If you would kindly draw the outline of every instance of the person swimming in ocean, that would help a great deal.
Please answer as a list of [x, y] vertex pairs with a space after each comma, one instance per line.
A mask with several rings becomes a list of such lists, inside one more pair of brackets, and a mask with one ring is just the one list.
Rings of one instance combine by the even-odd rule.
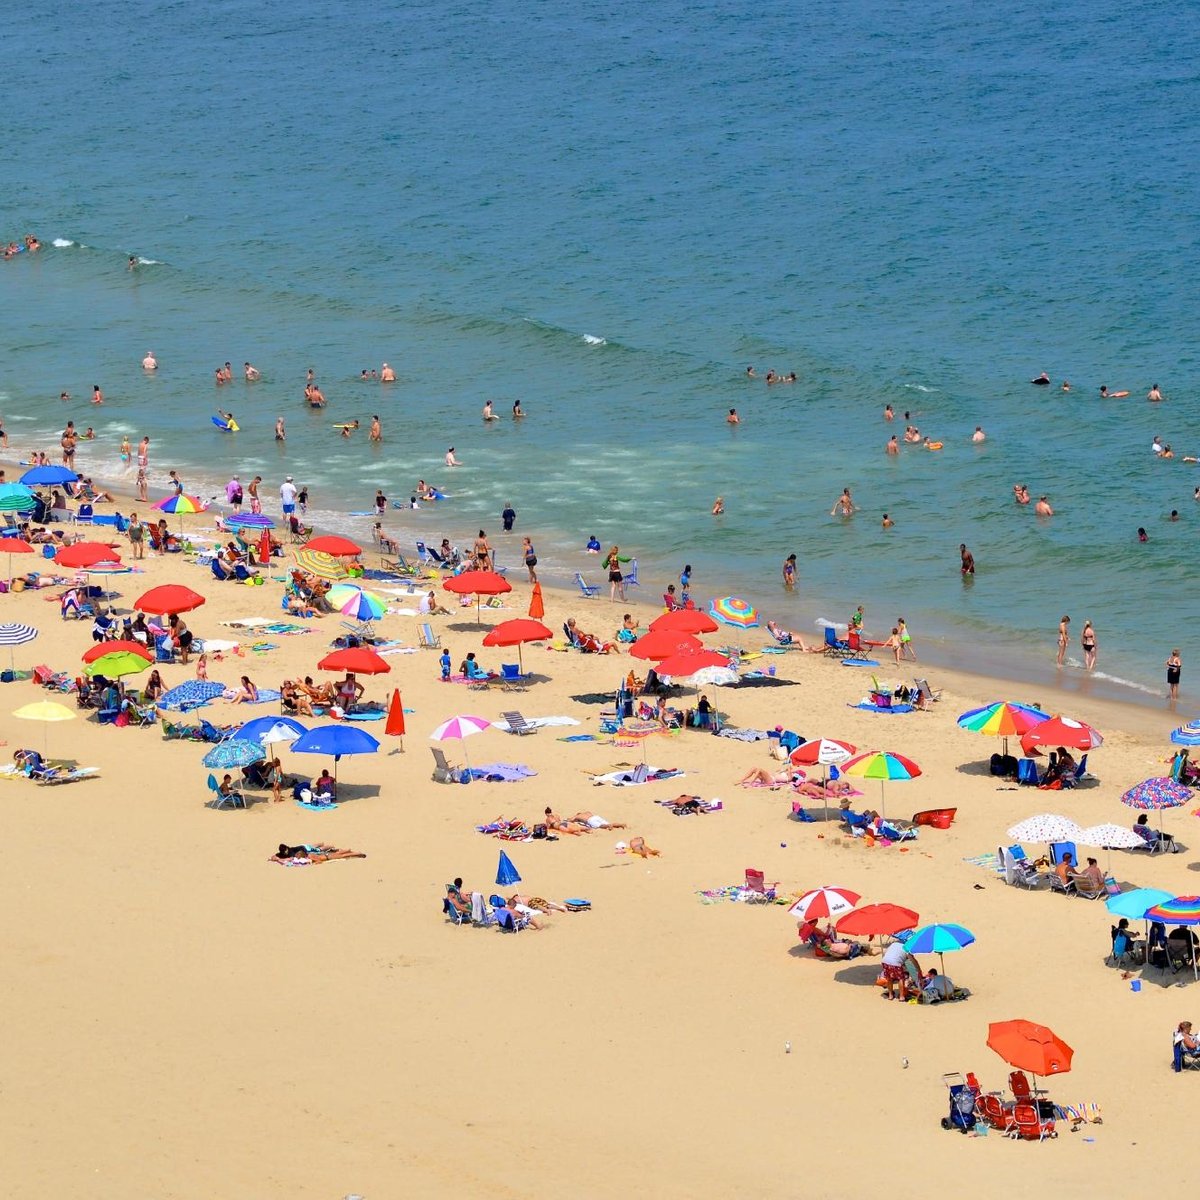
[[736, 408], [730, 408], [726, 418], [726, 422], [731, 425], [740, 423], [740, 418], [737, 412]]
[[1015, 502], [1022, 505], [1026, 505], [1030, 503], [1030, 496], [1026, 485], [1022, 483], [1014, 483], [1013, 490]]
[[1154, 383], [1151, 388], [1146, 397], [1147, 400], [1153, 402], [1160, 402], [1163, 398], [1157, 383]]
[[463, 464], [455, 457], [455, 447], [449, 447], [445, 457], [445, 465], [448, 467], [457, 467]]
[[831, 510], [829, 515], [840, 515], [844, 517], [849, 517], [857, 510], [852, 500], [849, 487], [846, 487]]
[[1045, 372], [1042, 372], [1041, 374], [1030, 381], [1033, 385], [1042, 386], [1048, 386], [1051, 382], [1049, 375]]
[[248, 361], [243, 366], [244, 377], [247, 382], [253, 382], [261, 379], [261, 372]]
[[1054, 511], [1048, 500], [1047, 496], [1041, 495], [1035, 507], [1035, 513], [1040, 516], [1054, 516]]

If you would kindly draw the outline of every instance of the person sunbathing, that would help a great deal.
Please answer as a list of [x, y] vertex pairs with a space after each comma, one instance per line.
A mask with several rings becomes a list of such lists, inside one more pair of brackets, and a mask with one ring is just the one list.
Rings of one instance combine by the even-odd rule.
[[[797, 646], [806, 652], [810, 649], [804, 641], [802, 636], [798, 632], [782, 629], [775, 621], [767, 621], [767, 628], [776, 642], [782, 646]], [[824, 653], [824, 646], [820, 651]]]
[[585, 653], [599, 653], [606, 654], [615, 649], [614, 643], [608, 642], [602, 643], [596, 635], [582, 631], [577, 625], [574, 617], [567, 620], [567, 632], [572, 644]]
[[523, 906], [527, 908], [543, 912], [553, 911], [564, 912], [570, 911], [564, 905], [546, 900], [540, 897], [529, 897], [514, 893], [508, 900], [508, 905], [516, 907]]
[[322, 843], [290, 846], [280, 843], [276, 853], [269, 857], [268, 861], [284, 864], [297, 859], [306, 859], [314, 863], [320, 863], [337, 859], [366, 858], [365, 853], [357, 852], [347, 849], [341, 849]]
[[630, 853], [635, 854], [644, 858], [661, 856], [661, 852], [648, 846], [643, 837], [638, 836], [630, 839], [628, 847]]
[[324, 683], [320, 685], [315, 685], [311, 677], [306, 676], [301, 684], [297, 685], [300, 691], [307, 695], [314, 704], [327, 706], [337, 698], [333, 683]]
[[526, 927], [536, 930], [544, 929], [544, 925], [534, 914], [535, 910], [529, 906], [517, 902], [512, 898], [506, 902], [502, 910], [510, 914], [515, 924], [522, 929]]
[[231, 700], [232, 704], [249, 703], [256, 703], [258, 699], [258, 690], [248, 676], [242, 675], [240, 682], [240, 688], [237, 693]]
[[628, 828], [625, 824], [611, 822], [601, 816], [588, 811], [581, 811], [566, 819], [567, 821], [581, 824], [592, 830], [605, 828], [618, 829]]
[[298, 713], [309, 717], [315, 716], [309, 696], [302, 691], [290, 680], [284, 680], [281, 685], [281, 699], [284, 712]]
[[799, 926], [798, 933], [799, 938], [810, 945], [822, 956], [833, 959], [852, 959], [864, 952], [860, 943], [837, 938], [836, 932], [832, 924], [822, 929], [814, 919]]
[[565, 833], [574, 836], [582, 836], [586, 829], [578, 827], [578, 823], [573, 824], [572, 821], [563, 819], [553, 812], [548, 806], [544, 811], [543, 821], [548, 830]]
[[796, 777], [796, 773], [791, 764], [787, 764], [781, 770], [773, 773], [762, 767], [751, 768], [738, 782], [738, 786], [764, 786], [775, 788], [792, 783]]

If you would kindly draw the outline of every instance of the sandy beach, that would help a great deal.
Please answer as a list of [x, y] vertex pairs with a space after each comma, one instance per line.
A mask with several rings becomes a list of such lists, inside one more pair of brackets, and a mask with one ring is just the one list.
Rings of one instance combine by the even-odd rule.
[[[1189, 1082], [1170, 1073], [1170, 1035], [1195, 993], [1159, 987], [1152, 972], [1139, 993], [1105, 962], [1110, 919], [1102, 904], [1007, 888], [1001, 876], [965, 860], [996, 850], [1011, 823], [1038, 812], [1130, 824], [1120, 793], [1165, 768], [1172, 715], [1082, 699], [1068, 710], [1106, 734], [1088, 763], [1099, 782], [1064, 794], [1012, 788], [986, 774], [997, 741], [957, 729], [954, 718], [971, 705], [1011, 696], [981, 679], [939, 672], [930, 681], [944, 693], [930, 712], [883, 717], [855, 709], [871, 673], [800, 652], [753, 659], [795, 686], [707, 690], [732, 725], [848, 739], [860, 747], [898, 750], [922, 766], [920, 779], [886, 787], [888, 815], [955, 805], [955, 824], [904, 845], [866, 847], [831, 823], [794, 823], [788, 792], [735, 786], [749, 767], [772, 765], [764, 742], [744, 743], [693, 731], [649, 737], [644, 758], [686, 776], [638, 787], [593, 786], [591, 776], [642, 761], [642, 749], [560, 739], [599, 732], [599, 705], [573, 698], [612, 690], [636, 660], [525, 646], [524, 663], [537, 677], [527, 692], [479, 691], [439, 681], [435, 652], [395, 653], [390, 674], [366, 680], [368, 698], [384, 701], [399, 686], [408, 712], [404, 742], [384, 737], [380, 754], [342, 760], [337, 811], [313, 812], [258, 792], [248, 810], [208, 808], [202, 743], [164, 740], [159, 728], [102, 728], [90, 713], [50, 727], [6, 718], [7, 754], [23, 744], [100, 769], [100, 778], [52, 788], [17, 779], [0, 782], [6, 841], [3, 1008], [11, 1042], [0, 1113], [8, 1134], [7, 1195], [112, 1197], [573, 1196], [852, 1196], [895, 1186], [898, 1170], [918, 1180], [967, 1181], [983, 1195], [1005, 1194], [1015, 1174], [1037, 1170], [1040, 1185], [1074, 1197], [1141, 1163], [1163, 1162], [1189, 1129], [1186, 1103], [1162, 1102]], [[787, 895], [831, 883], [972, 928], [978, 942], [945, 963], [970, 1000], [932, 1007], [880, 1002], [875, 959], [842, 964], [814, 960], [784, 906], [707, 901], [698, 893], [738, 883], [752, 866]], [[1004, 1087], [1009, 1068], [985, 1046], [988, 1022], [1021, 1017], [1049, 1025], [1076, 1050], [1072, 1072], [1051, 1082], [1054, 1100], [1099, 1104], [1104, 1120], [1042, 1147], [945, 1133], [943, 1072], [975, 1071], [986, 1088]], [[188, 619], [198, 637], [235, 638], [225, 621], [278, 615], [281, 587], [222, 584], [182, 555], [147, 556], [142, 573], [116, 577], [118, 612], [155, 583], [186, 582], [208, 598]], [[502, 847], [534, 896], [591, 899], [591, 912], [551, 914], [541, 932], [451, 927], [440, 910], [448, 880], [491, 894]], [[430, 729], [456, 713], [497, 719], [510, 709], [579, 721], [520, 738], [492, 729], [465, 744], [471, 763], [523, 763], [537, 774], [521, 782], [444, 785], [431, 781]], [[57, 587], [6, 595], [6, 619], [35, 625], [39, 639], [16, 650], [18, 670], [41, 664], [76, 675], [91, 623], [60, 620]], [[268, 649], [209, 661], [209, 678], [233, 684], [243, 672], [264, 688], [313, 670], [339, 626], [329, 615]], [[527, 611], [531, 587], [515, 573], [503, 609], [461, 609], [432, 621], [456, 662], [471, 649], [491, 668], [512, 656], [480, 645], [489, 625]], [[629, 828], [538, 842], [501, 843], [473, 828], [500, 816], [534, 821], [548, 804], [561, 814], [589, 809]], [[1113, 853], [1113, 874], [1125, 884], [1194, 892], [1192, 856]], [[610, 638], [623, 607], [546, 589], [546, 623], [556, 630], [566, 618]], [[278, 844], [320, 841], [365, 852], [368, 858], [286, 869], [267, 860]], [[654, 802], [684, 793], [722, 801], [721, 811], [681, 819]], [[279, 712], [278, 702], [245, 708], [218, 700], [199, 712], [216, 723]], [[387, 615], [379, 629], [406, 649], [417, 645], [417, 616]], [[48, 694], [26, 679], [2, 687], [8, 712]], [[1193, 818], [1188, 805], [1164, 814], [1163, 827], [1188, 844]], [[328, 759], [283, 753], [285, 770], [315, 775]], [[634, 835], [662, 853], [646, 861], [614, 850]], [[194, 666], [163, 666], [168, 687], [194, 676]], [[865, 782], [860, 806], [878, 807], [879, 785]], [[1167, 1177], [1155, 1190], [1182, 1195], [1183, 1180]], [[765, 642], [757, 629], [739, 636], [747, 649]]]

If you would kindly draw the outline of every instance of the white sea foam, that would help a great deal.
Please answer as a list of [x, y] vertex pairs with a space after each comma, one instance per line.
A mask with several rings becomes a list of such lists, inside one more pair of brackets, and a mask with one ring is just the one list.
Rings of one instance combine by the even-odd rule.
[[936, 391], [937, 389], [928, 387], [914, 383], [906, 383], [902, 386], [907, 389], [914, 390], [924, 393], [931, 393]]
[[602, 346], [607, 344], [606, 339], [588, 334], [583, 334], [582, 339], [586, 344], [596, 346]]
[[139, 256], [136, 260], [139, 265], [163, 265], [161, 260], [156, 260]]
[[69, 239], [59, 238], [54, 238], [51, 244], [57, 248], [68, 248], [73, 246], [77, 243]]

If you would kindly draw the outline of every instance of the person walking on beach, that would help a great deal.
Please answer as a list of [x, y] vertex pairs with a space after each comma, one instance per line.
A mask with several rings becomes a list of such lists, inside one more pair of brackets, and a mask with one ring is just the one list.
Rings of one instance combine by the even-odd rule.
[[144, 558], [144, 529], [135, 510], [130, 515], [127, 534], [132, 550], [132, 556], [135, 560]]
[[1086, 670], [1090, 671], [1094, 669], [1096, 662], [1096, 656], [1097, 640], [1094, 628], [1090, 620], [1086, 620], [1081, 635], [1081, 646], [1084, 656], [1084, 665]]
[[1179, 697], [1179, 686], [1181, 674], [1181, 660], [1180, 651], [1176, 647], [1166, 661], [1166, 675], [1169, 692], [1169, 697], [1172, 702], [1177, 701]]
[[913, 662], [918, 661], [912, 646], [912, 640], [903, 617], [897, 617], [897, 624], [900, 646], [900, 654], [898, 658], [908, 656]]
[[526, 535], [523, 539], [523, 553], [524, 561], [528, 571], [530, 583], [538, 583], [536, 572], [537, 559], [535, 551], [530, 538]]
[[608, 579], [610, 583], [610, 602], [614, 602], [619, 594], [622, 601], [626, 599], [623, 575], [620, 564], [619, 547], [614, 544], [603, 562], [608, 574]]
[[975, 561], [972, 554], [965, 544], [960, 544], [960, 571], [963, 577], [972, 576], [975, 574]]
[[1070, 619], [1069, 615], [1064, 615], [1061, 619], [1058, 629], [1058, 646], [1056, 663], [1059, 667], [1063, 666], [1067, 649], [1069, 642], [1069, 629]]

